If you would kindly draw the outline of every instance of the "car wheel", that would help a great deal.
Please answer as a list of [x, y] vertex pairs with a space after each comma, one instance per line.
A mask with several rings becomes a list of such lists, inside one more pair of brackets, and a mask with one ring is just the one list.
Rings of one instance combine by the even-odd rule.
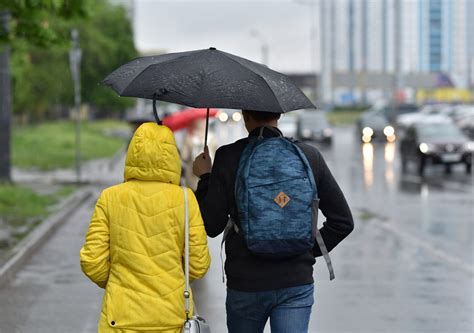
[[472, 172], [472, 164], [468, 163], [466, 163], [465, 168], [466, 174], [471, 174]]
[[420, 158], [418, 164], [418, 172], [419, 176], [423, 176], [425, 171], [425, 160], [422, 158]]

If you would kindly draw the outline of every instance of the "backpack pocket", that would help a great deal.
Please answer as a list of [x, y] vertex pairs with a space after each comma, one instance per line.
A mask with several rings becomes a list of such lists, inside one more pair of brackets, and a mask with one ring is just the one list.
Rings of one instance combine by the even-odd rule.
[[245, 234], [248, 248], [254, 253], [263, 254], [270, 254], [274, 256], [282, 256], [298, 254], [309, 250], [314, 244], [312, 225], [312, 209], [314, 194], [308, 178], [304, 177], [299, 177], [277, 182], [250, 187], [248, 191], [248, 228]]

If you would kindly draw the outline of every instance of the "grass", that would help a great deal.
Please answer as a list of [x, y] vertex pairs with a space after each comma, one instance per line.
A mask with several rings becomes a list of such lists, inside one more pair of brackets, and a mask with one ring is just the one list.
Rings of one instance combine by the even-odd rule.
[[66, 186], [63, 186], [57, 191], [53, 194], [53, 198], [57, 201], [58, 201], [72, 194], [77, 188], [77, 187], [69, 185], [64, 185]]
[[50, 214], [52, 206], [56, 204], [74, 192], [78, 188], [71, 186], [61, 186], [51, 193], [42, 195], [27, 187], [0, 183], [0, 228], [9, 235], [7, 238], [4, 237], [0, 239], [0, 262], [3, 255], [2, 251], [8, 250], [14, 246], [24, 238], [37, 226], [41, 223], [44, 218]]
[[48, 212], [48, 208], [58, 200], [52, 195], [40, 195], [29, 189], [30, 188], [6, 184], [0, 184], [0, 216], [6, 220], [13, 220], [32, 217], [45, 216]]
[[[39, 124], [13, 128], [12, 149], [12, 161], [13, 165], [20, 168], [29, 169], [50, 170], [60, 168], [70, 168], [74, 166], [75, 160], [75, 128], [73, 122], [60, 121], [56, 122], [48, 122]], [[100, 158], [112, 157], [124, 144], [124, 139], [106, 134], [112, 130], [129, 128], [125, 122], [106, 120], [108, 121], [83, 122], [81, 128], [81, 153], [83, 161]]]
[[331, 124], [336, 126], [339, 125], [347, 125], [354, 124], [356, 121], [365, 110], [335, 110], [337, 111], [329, 112], [327, 113], [328, 119]]

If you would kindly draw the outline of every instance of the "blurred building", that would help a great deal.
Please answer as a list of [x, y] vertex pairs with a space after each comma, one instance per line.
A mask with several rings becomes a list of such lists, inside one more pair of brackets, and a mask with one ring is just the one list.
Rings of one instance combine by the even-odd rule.
[[[326, 12], [331, 21], [330, 28], [321, 24], [320, 33], [330, 40], [331, 52], [321, 52], [321, 56], [329, 58], [325, 63], [330, 63], [332, 72], [332, 87], [335, 103], [371, 103], [379, 99], [390, 99], [397, 87], [409, 88], [405, 95], [414, 97], [416, 92], [413, 82], [423, 82], [428, 80], [416, 80], [408, 84], [407, 79], [410, 73], [412, 77], [446, 77], [449, 84], [459, 88], [474, 86], [474, 0], [320, 0], [332, 8]], [[390, 79], [383, 87], [377, 88], [369, 81], [376, 77], [383, 77], [382, 73], [386, 73]], [[352, 79], [342, 83], [340, 78], [348, 76]], [[437, 72], [438, 76], [423, 75]]]
[[396, 19], [395, 6], [398, 1], [400, 12], [398, 25], [400, 29], [400, 69], [401, 73], [426, 72], [444, 72], [449, 74], [459, 86], [466, 86], [469, 81], [469, 74], [474, 53], [474, 0], [339, 0], [329, 2], [336, 7], [335, 15], [331, 18], [335, 21], [334, 30], [321, 32], [332, 35], [332, 40], [335, 45], [334, 52], [331, 56], [334, 60], [334, 72], [349, 71], [393, 72], [395, 68], [395, 57], [397, 53], [394, 28]]
[[470, 86], [474, 88], [474, 1], [467, 1], [466, 13], [466, 17], [471, 18], [467, 20], [467, 37], [466, 35], [467, 41], [467, 55], [468, 53], [467, 62], [468, 66], [470, 75]]

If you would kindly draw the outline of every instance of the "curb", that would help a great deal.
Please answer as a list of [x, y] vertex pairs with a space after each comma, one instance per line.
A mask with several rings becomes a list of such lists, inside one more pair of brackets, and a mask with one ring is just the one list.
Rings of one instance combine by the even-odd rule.
[[92, 188], [86, 188], [77, 191], [72, 195], [61, 203], [57, 212], [48, 217], [23, 240], [14, 247], [11, 251], [11, 255], [7, 260], [0, 268], [0, 286], [7, 282], [17, 272], [34, 251], [41, 247], [45, 242], [67, 219], [69, 215], [73, 212], [87, 199], [92, 195]]

